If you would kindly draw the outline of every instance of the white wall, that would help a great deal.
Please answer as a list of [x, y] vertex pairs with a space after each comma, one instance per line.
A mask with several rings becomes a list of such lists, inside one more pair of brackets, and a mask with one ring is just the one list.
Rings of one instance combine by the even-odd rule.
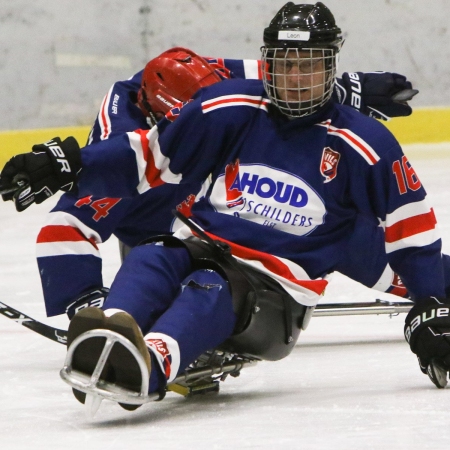
[[[177, 45], [189, 47], [203, 55], [257, 59], [262, 41], [262, 31], [285, 0], [0, 0], [0, 130], [91, 124], [99, 107], [100, 100], [114, 81], [127, 78], [145, 66], [146, 61], [168, 48]], [[324, 0], [333, 12], [340, 27], [345, 31], [346, 41], [341, 58], [340, 70], [388, 70], [406, 74], [420, 91], [412, 106], [450, 106], [450, 0]]]

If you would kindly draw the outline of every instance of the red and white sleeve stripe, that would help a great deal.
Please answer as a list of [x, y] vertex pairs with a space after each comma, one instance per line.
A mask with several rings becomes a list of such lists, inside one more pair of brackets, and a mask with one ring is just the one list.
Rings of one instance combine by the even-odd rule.
[[134, 132], [127, 133], [130, 145], [135, 154], [139, 180], [140, 180], [137, 189], [140, 194], [144, 193], [150, 189], [166, 183], [175, 184], [179, 184], [182, 178], [182, 174], [175, 174], [169, 169], [170, 159], [164, 155], [161, 151], [158, 139], [159, 134], [156, 126], [149, 130], [138, 130]]
[[111, 133], [111, 121], [109, 115], [109, 108], [111, 97], [112, 91], [114, 86], [112, 86], [104, 98], [102, 102], [100, 110], [98, 116], [98, 121], [100, 129], [100, 140], [104, 140], [108, 139], [108, 138]]
[[437, 223], [433, 209], [428, 204], [426, 200], [423, 200], [402, 206], [386, 216], [386, 221], [382, 224], [385, 230], [386, 252], [389, 253], [405, 248], [412, 247], [422, 247], [433, 243], [440, 238], [440, 234], [437, 228]]
[[37, 257], [45, 257], [69, 255], [92, 255], [100, 258], [100, 253], [97, 244], [102, 242], [100, 235], [73, 216], [65, 212], [59, 211], [50, 213], [48, 216], [47, 224], [42, 228], [38, 235], [36, 249]]

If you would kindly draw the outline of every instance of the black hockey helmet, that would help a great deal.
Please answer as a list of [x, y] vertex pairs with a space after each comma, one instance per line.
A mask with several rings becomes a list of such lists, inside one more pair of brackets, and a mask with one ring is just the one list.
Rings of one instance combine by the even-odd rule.
[[326, 105], [332, 96], [337, 67], [337, 59], [342, 43], [341, 29], [336, 25], [334, 17], [330, 10], [321, 2], [314, 4], [295, 4], [289, 1], [278, 12], [264, 31], [263, 39], [265, 44], [262, 48], [263, 76], [263, 82], [267, 93], [273, 105], [283, 114], [292, 118], [308, 116], [318, 111]]
[[334, 16], [328, 8], [321, 2], [314, 4], [296, 4], [289, 2], [282, 7], [274, 17], [267, 28], [265, 28], [263, 37], [266, 47], [284, 48], [301, 47], [307, 46], [308, 48], [321, 47], [334, 47], [339, 48], [342, 41], [341, 30], [336, 24]]

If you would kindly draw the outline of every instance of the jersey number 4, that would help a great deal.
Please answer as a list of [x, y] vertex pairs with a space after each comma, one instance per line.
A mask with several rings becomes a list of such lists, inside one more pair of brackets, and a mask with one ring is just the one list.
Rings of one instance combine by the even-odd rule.
[[98, 221], [102, 218], [107, 217], [110, 209], [118, 203], [122, 199], [118, 198], [104, 198], [92, 201], [92, 196], [87, 196], [77, 201], [74, 205], [79, 208], [85, 205], [88, 205], [95, 210], [95, 214], [93, 216], [93, 220]]
[[410, 164], [406, 156], [403, 156], [401, 160], [397, 160], [393, 162], [392, 168], [394, 175], [396, 179], [400, 195], [407, 193], [408, 188], [413, 191], [417, 190], [421, 187], [421, 183], [416, 173]]

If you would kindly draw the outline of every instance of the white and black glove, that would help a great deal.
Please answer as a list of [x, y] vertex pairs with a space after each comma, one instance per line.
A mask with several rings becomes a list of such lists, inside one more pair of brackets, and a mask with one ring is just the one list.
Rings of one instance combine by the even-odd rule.
[[405, 325], [404, 332], [405, 338], [410, 345], [412, 352], [416, 354], [418, 359], [420, 368], [422, 372], [428, 375], [433, 383], [439, 388], [443, 388], [447, 385], [448, 379], [448, 373], [450, 369], [450, 299], [444, 299], [442, 300], [431, 297], [417, 303], [410, 311], [405, 320]]
[[77, 174], [81, 168], [81, 153], [80, 148], [75, 138], [69, 137], [62, 142], [60, 138], [56, 137], [46, 143], [34, 145], [31, 152], [13, 156], [5, 165], [0, 174], [0, 193], [4, 201], [13, 200], [18, 212], [23, 211], [33, 203], [41, 203], [59, 190], [75, 192], [77, 188]]
[[101, 287], [103, 288], [93, 289], [77, 298], [74, 302], [67, 306], [66, 313], [71, 321], [74, 315], [82, 309], [89, 307], [94, 307], [101, 308], [105, 302], [107, 297], [109, 293], [109, 289], [105, 287]]
[[[404, 116], [408, 116], [412, 113], [412, 109], [407, 102], [413, 98], [419, 91], [412, 88], [411, 82], [407, 80], [405, 76], [396, 73], [384, 72], [355, 72], [351, 73], [343, 73], [342, 78], [337, 80], [337, 87], [346, 92], [341, 96], [340, 103], [353, 107], [363, 114], [382, 120], [388, 120], [394, 117]], [[339, 98], [339, 90], [337, 93]]]

